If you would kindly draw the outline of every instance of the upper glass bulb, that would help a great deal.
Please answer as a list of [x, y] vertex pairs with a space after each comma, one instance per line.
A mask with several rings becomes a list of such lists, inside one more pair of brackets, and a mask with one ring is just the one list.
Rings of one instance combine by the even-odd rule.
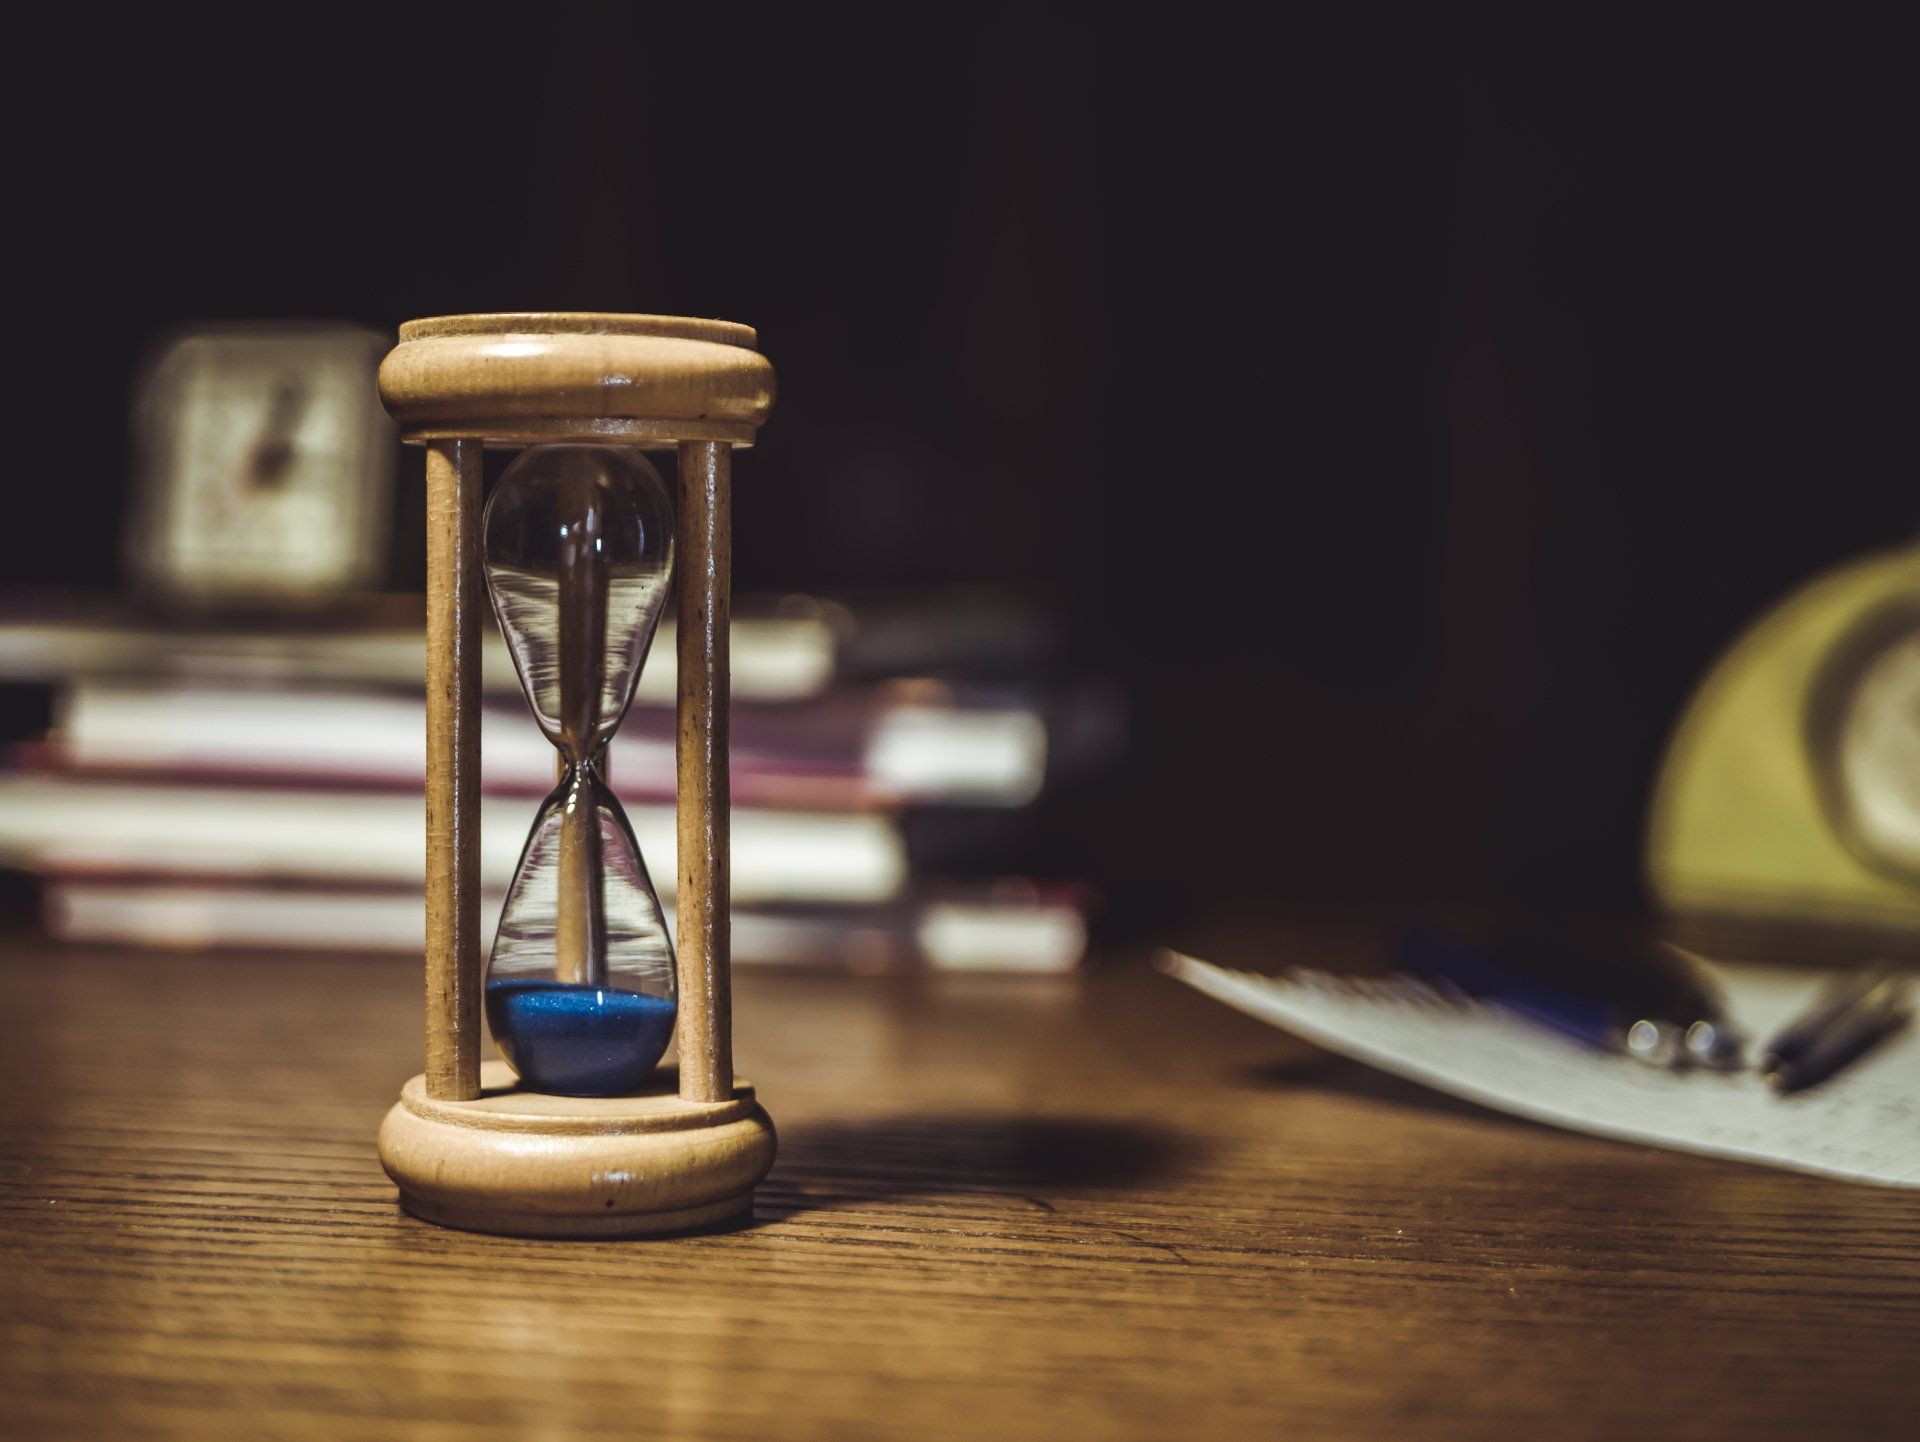
[[488, 506], [484, 529], [487, 579], [516, 667], [539, 725], [570, 764], [592, 758], [611, 736], [625, 712], [668, 594], [673, 556], [673, 519], [667, 488], [656, 470], [639, 450], [568, 444], [528, 448], [507, 468]]

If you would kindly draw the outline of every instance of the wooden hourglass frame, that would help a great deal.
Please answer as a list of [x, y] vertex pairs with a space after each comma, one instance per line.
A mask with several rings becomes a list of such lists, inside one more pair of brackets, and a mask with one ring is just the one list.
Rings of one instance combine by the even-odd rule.
[[[443, 317], [406, 323], [379, 373], [380, 395], [408, 441], [427, 450], [426, 1070], [407, 1084], [379, 1131], [380, 1156], [409, 1213], [445, 1225], [517, 1236], [638, 1236], [718, 1225], [745, 1214], [774, 1157], [774, 1131], [752, 1088], [733, 1075], [730, 1032], [728, 722], [732, 448], [750, 445], [773, 400], [774, 378], [750, 328], [726, 322], [640, 315], [526, 313]], [[550, 1096], [520, 1084], [502, 1062], [481, 1063], [482, 953], [479, 904], [479, 678], [483, 616], [481, 505], [483, 450], [573, 442], [677, 451], [677, 869], [675, 930], [678, 1067], [664, 1066], [634, 1095]]]

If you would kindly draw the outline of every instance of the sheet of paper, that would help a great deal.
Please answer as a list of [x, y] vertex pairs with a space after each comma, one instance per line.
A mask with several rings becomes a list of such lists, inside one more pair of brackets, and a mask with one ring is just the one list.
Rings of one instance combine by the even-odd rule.
[[[1217, 999], [1328, 1050], [1483, 1105], [1571, 1130], [1882, 1184], [1920, 1188], [1920, 1026], [1910, 1025], [1832, 1079], [1797, 1094], [1779, 1097], [1754, 1073], [1679, 1073], [1593, 1049], [1490, 1004], [1444, 995], [1408, 978], [1347, 978], [1307, 970], [1272, 978], [1222, 968], [1173, 954], [1163, 964], [1170, 974]], [[1750, 1037], [1767, 1037], [1812, 1000], [1824, 978], [1780, 969], [1714, 967], [1730, 1018]]]

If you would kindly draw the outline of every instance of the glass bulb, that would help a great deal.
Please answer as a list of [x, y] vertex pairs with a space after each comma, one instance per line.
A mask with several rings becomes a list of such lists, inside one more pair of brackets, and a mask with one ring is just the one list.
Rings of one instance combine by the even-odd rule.
[[488, 586], [522, 685], [539, 725], [561, 755], [563, 778], [541, 806], [510, 887], [488, 965], [485, 1005], [494, 1039], [511, 1067], [535, 1090], [572, 1095], [614, 1095], [637, 1089], [666, 1050], [676, 1014], [674, 957], [665, 919], [625, 814], [600, 774], [600, 759], [627, 708], [668, 594], [672, 563], [672, 512], [665, 484], [641, 452], [622, 448], [555, 444], [527, 450], [506, 470], [486, 510], [484, 541]]
[[508, 468], [489, 502], [484, 525], [488, 585], [521, 682], [541, 728], [569, 763], [590, 759], [612, 735], [626, 710], [669, 591], [673, 556], [673, 519], [666, 485], [644, 454], [636, 450], [587, 445], [551, 445], [528, 449]]

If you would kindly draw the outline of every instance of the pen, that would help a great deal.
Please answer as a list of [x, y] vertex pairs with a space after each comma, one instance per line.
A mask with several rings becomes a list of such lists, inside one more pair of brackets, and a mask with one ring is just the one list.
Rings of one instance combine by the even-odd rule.
[[1670, 1024], [1677, 1027], [1678, 1064], [1701, 1066], [1719, 1070], [1734, 1070], [1745, 1066], [1745, 1039], [1726, 1017], [1717, 991], [1688, 952], [1660, 941], [1643, 941], [1626, 948], [1636, 958], [1647, 993], [1638, 1003], [1654, 1016], [1674, 1019]]
[[1907, 1020], [1908, 978], [1883, 965], [1836, 982], [1821, 995], [1809, 1012], [1792, 1022], [1768, 1043], [1757, 1066], [1762, 1075], [1782, 1095], [1810, 1087], [1833, 1075]]
[[1538, 938], [1483, 945], [1432, 933], [1412, 933], [1400, 939], [1400, 963], [1414, 973], [1446, 982], [1595, 1047], [1614, 1051], [1658, 1067], [1739, 1067], [1743, 1041], [1726, 1019], [1709, 987], [1678, 951], [1635, 944], [1584, 953], [1577, 945]]

